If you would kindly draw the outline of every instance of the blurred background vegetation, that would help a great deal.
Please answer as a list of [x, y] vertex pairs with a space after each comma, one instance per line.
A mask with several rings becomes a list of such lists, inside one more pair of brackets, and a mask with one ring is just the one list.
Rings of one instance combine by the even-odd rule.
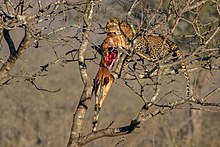
[[[0, 146], [5, 147], [57, 147], [66, 146], [69, 136], [72, 120], [72, 116], [78, 103], [82, 90], [83, 85], [80, 78], [77, 62], [60, 62], [48, 67], [48, 71], [44, 77], [36, 77], [35, 84], [40, 88], [49, 90], [37, 90], [35, 86], [23, 78], [32, 75], [40, 70], [43, 65], [55, 60], [70, 50], [79, 48], [79, 42], [75, 41], [64, 44], [51, 42], [47, 40], [41, 40], [39, 48], [30, 47], [22, 55], [9, 75], [18, 75], [18, 77], [11, 80], [9, 84], [4, 85], [0, 87]], [[147, 122], [139, 129], [129, 135], [111, 138], [102, 138], [86, 145], [91, 147], [116, 146], [140, 147], [145, 146], [159, 147], [164, 146], [186, 146], [215, 147], [219, 146], [220, 142], [219, 138], [220, 134], [220, 130], [219, 126], [220, 118], [219, 112], [209, 112], [197, 111], [196, 118], [189, 109], [180, 108], [163, 115], [159, 115]], [[113, 126], [119, 126], [126, 125], [131, 119], [135, 117], [143, 103], [142, 100], [126, 87], [121, 80], [116, 80], [109, 93], [102, 109], [100, 119], [100, 128], [106, 127], [114, 120]], [[132, 1], [120, 0], [111, 0], [102, 2], [94, 16], [93, 29], [90, 40], [89, 51], [87, 56], [90, 57], [92, 52], [96, 52], [92, 48], [92, 44], [100, 45], [105, 37], [104, 29], [100, 28], [100, 24], [104, 28], [107, 20], [112, 17], [117, 17], [124, 20], [127, 12]], [[202, 97], [220, 85], [219, 71], [202, 71], [199, 73], [191, 73], [191, 80], [194, 81], [196, 75], [199, 75], [200, 83], [198, 89], [198, 94]], [[184, 22], [179, 24], [172, 37], [175, 41], [185, 53], [197, 45], [187, 43], [187, 38], [182, 39], [180, 36], [184, 34], [189, 34], [193, 32], [193, 28]], [[212, 22], [218, 15], [216, 11], [212, 6], [210, 1], [200, 8], [198, 16], [201, 21], [206, 22]], [[184, 77], [181, 75], [175, 76], [178, 82], [168, 85], [165, 78], [163, 85], [165, 87], [163, 93], [165, 93], [172, 89], [178, 90], [180, 95], [184, 96]], [[81, 25], [80, 18], [82, 14], [70, 13], [67, 14], [68, 22], [53, 23], [54, 27], [75, 24]], [[98, 69], [98, 65], [100, 58], [98, 54], [94, 61], [87, 61], [89, 73], [94, 78]], [[89, 132], [92, 128], [93, 106], [95, 102], [92, 102], [85, 124], [84, 132]], [[160, 0], [149, 0], [147, 1], [142, 1], [142, 6], [152, 10], [156, 10], [160, 4]], [[10, 32], [17, 48], [23, 34], [22, 30], [16, 29]], [[7, 44], [3, 38], [1, 43], [0, 58], [4, 60], [7, 59], [9, 53]], [[191, 125], [193, 118], [197, 120], [199, 126], [196, 135], [196, 140], [192, 141], [191, 139], [194, 134]], [[71, 36], [77, 32], [77, 28], [72, 28], [61, 33]], [[167, 11], [169, 1], [164, 0], [161, 11]], [[141, 14], [142, 8], [137, 6], [136, 15], [137, 21]], [[219, 102], [219, 92], [212, 96], [213, 102]], [[220, 33], [211, 46], [216, 46], [219, 42]], [[163, 28], [161, 32], [173, 25], [172, 21]], [[154, 89], [150, 88], [145, 95], [151, 95]], [[50, 0], [43, 3], [45, 6], [53, 0]], [[35, 1], [30, 0], [29, 3], [33, 5]], [[58, 36], [54, 36], [48, 39], [52, 40]], [[57, 92], [47, 92], [57, 90]], [[12, 0], [15, 4], [16, 0]], [[0, 2], [2, 6], [4, 2]], [[193, 16], [189, 15], [189, 19]], [[65, 57], [70, 59], [70, 56]], [[220, 64], [219, 58], [217, 61]]]

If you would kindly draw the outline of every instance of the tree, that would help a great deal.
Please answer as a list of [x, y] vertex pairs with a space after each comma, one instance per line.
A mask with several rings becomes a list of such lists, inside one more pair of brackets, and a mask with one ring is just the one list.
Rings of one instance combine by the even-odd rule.
[[[13, 81], [23, 79], [32, 85], [38, 90], [52, 93], [61, 91], [60, 89], [52, 90], [38, 86], [37, 82], [38, 78], [47, 77], [48, 68], [60, 64], [66, 64], [77, 63], [83, 86], [83, 90], [74, 113], [68, 146], [81, 146], [103, 137], [112, 137], [130, 134], [147, 122], [146, 121], [156, 118], [159, 113], [163, 115], [170, 112], [179, 112], [178, 109], [187, 110], [191, 112], [188, 116], [187, 127], [180, 128], [184, 135], [194, 135], [188, 138], [191, 145], [199, 143], [196, 136], [201, 133], [197, 127], [199, 121], [201, 126], [201, 118], [196, 118], [195, 110], [199, 112], [203, 111], [214, 112], [219, 112], [219, 101], [214, 98], [219, 89], [217, 77], [219, 70], [219, 34], [220, 30], [219, 21], [220, 16], [219, 7], [219, 2], [213, 0], [191, 1], [151, 1], [147, 2], [138, 0], [130, 1], [111, 2], [107, 3], [100, 1], [89, 1], [71, 2], [63, 0], [42, 2], [41, 0], [35, 1], [14, 1], [6, 0], [2, 3], [1, 10], [1, 43], [5, 39], [8, 46], [9, 54], [7, 59], [1, 59], [0, 78], [2, 89]], [[105, 127], [93, 132], [82, 132], [82, 128], [86, 127], [85, 122], [89, 107], [92, 107], [91, 101], [93, 98], [94, 77], [90, 76], [89, 66], [99, 67], [92, 65], [86, 61], [96, 62], [100, 46], [93, 41], [94, 36], [99, 36], [103, 41], [105, 36], [98, 35], [104, 32], [104, 26], [101, 22], [105, 15], [99, 13], [107, 10], [110, 3], [118, 7], [109, 8], [113, 12], [112, 16], [116, 16], [122, 11], [121, 17], [135, 28], [139, 29], [141, 33], [146, 34], [158, 33], [164, 37], [166, 41], [170, 37], [185, 54], [183, 59], [175, 59], [171, 55], [159, 60], [159, 65], [147, 60], [135, 52], [130, 53], [126, 50], [121, 51], [122, 54], [115, 68], [111, 73], [114, 77], [114, 82], [121, 81], [128, 91], [134, 94], [143, 101], [142, 105], [135, 111], [139, 111], [136, 117], [122, 127], [113, 127], [114, 120]], [[27, 49], [43, 47], [45, 41], [53, 48], [56, 59], [42, 65], [40, 69], [32, 74], [10, 74], [16, 63], [21, 57]], [[187, 63], [187, 69], [189, 73], [192, 84], [190, 98], [179, 92], [185, 90], [185, 82], [179, 82], [179, 80], [185, 81], [182, 74], [184, 70], [177, 66], [183, 62]], [[205, 90], [198, 87], [203, 79], [198, 76], [204, 72], [213, 74], [212, 76], [216, 78], [213, 88]], [[21, 31], [23, 37], [17, 48], [10, 33], [17, 29]], [[64, 47], [68, 49], [63, 55], [59, 55], [54, 48], [58, 46]], [[4, 55], [6, 48], [4, 44], [1, 51]], [[179, 143], [173, 142], [170, 136], [170, 144], [177, 144]], [[135, 45], [135, 37], [130, 43]], [[127, 55], [132, 56], [127, 59]], [[99, 120], [102, 121], [102, 115]]]

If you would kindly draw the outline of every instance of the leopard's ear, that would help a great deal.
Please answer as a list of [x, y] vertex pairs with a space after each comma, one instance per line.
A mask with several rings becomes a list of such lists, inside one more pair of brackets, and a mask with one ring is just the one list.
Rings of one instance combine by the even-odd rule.
[[113, 18], [110, 18], [108, 22], [107, 21], [107, 25], [109, 23], [118, 23], [119, 21], [119, 19], [115, 17], [111, 17]]

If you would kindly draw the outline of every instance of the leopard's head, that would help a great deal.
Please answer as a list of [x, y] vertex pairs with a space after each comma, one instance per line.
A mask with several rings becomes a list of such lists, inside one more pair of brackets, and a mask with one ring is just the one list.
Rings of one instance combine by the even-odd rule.
[[107, 34], [111, 33], [114, 34], [118, 35], [121, 34], [120, 25], [120, 20], [116, 18], [109, 18], [111, 19], [107, 22], [106, 27]]
[[113, 18], [115, 17], [111, 18], [109, 18], [111, 19], [107, 22], [106, 27], [107, 34], [117, 35], [121, 35], [125, 38], [131, 40], [134, 36], [134, 31], [130, 25], [126, 22], [122, 20], [120, 20], [117, 18]]

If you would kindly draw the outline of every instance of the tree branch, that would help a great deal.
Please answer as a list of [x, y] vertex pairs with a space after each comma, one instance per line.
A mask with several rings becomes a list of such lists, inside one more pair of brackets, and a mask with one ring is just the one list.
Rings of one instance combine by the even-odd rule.
[[99, 138], [106, 137], [113, 137], [128, 134], [135, 130], [137, 128], [138, 128], [141, 121], [146, 120], [144, 121], [148, 120], [153, 117], [159, 114], [163, 114], [162, 109], [158, 109], [154, 111], [151, 113], [146, 114], [146, 109], [147, 111], [146, 105], [144, 105], [139, 112], [137, 117], [136, 119], [131, 121], [129, 125], [117, 128], [108, 128], [96, 131], [89, 134], [80, 138], [79, 140], [79, 144], [82, 145], [84, 145], [90, 142]]
[[78, 106], [74, 115], [73, 116], [72, 128], [71, 129], [69, 141], [67, 146], [69, 147], [73, 146], [75, 147], [80, 146], [79, 142], [77, 141], [79, 140], [82, 129], [82, 127], [84, 120], [86, 111], [88, 107], [87, 104], [89, 99], [90, 100], [92, 96], [93, 85], [93, 81], [90, 78], [87, 71], [87, 67], [85, 61], [85, 54], [88, 44], [89, 40], [89, 34], [91, 26], [91, 22], [93, 13], [93, 9], [95, 5], [95, 3], [91, 0], [89, 4], [86, 7], [86, 9], [84, 15], [84, 24], [82, 42], [79, 51], [78, 58], [79, 62], [78, 60], [79, 69], [82, 80], [84, 84], [84, 89], [81, 96]]
[[13, 41], [10, 35], [9, 30], [3, 29], [3, 35], [8, 45], [10, 52], [10, 56], [11, 56], [15, 57], [16, 55], [16, 49]]
[[0, 69], [0, 84], [4, 83], [4, 78], [6, 78], [13, 67], [14, 67], [15, 63], [17, 60], [22, 54], [25, 50], [26, 49], [30, 46], [31, 42], [31, 35], [29, 31], [28, 31], [26, 27], [25, 30], [25, 34], [23, 38], [18, 47], [17, 51], [16, 51], [12, 40], [11, 40], [9, 32], [6, 29], [4, 32], [5, 34], [4, 35], [5, 39], [7, 42], [10, 49], [11, 54], [10, 55], [7, 61], [3, 65]]

